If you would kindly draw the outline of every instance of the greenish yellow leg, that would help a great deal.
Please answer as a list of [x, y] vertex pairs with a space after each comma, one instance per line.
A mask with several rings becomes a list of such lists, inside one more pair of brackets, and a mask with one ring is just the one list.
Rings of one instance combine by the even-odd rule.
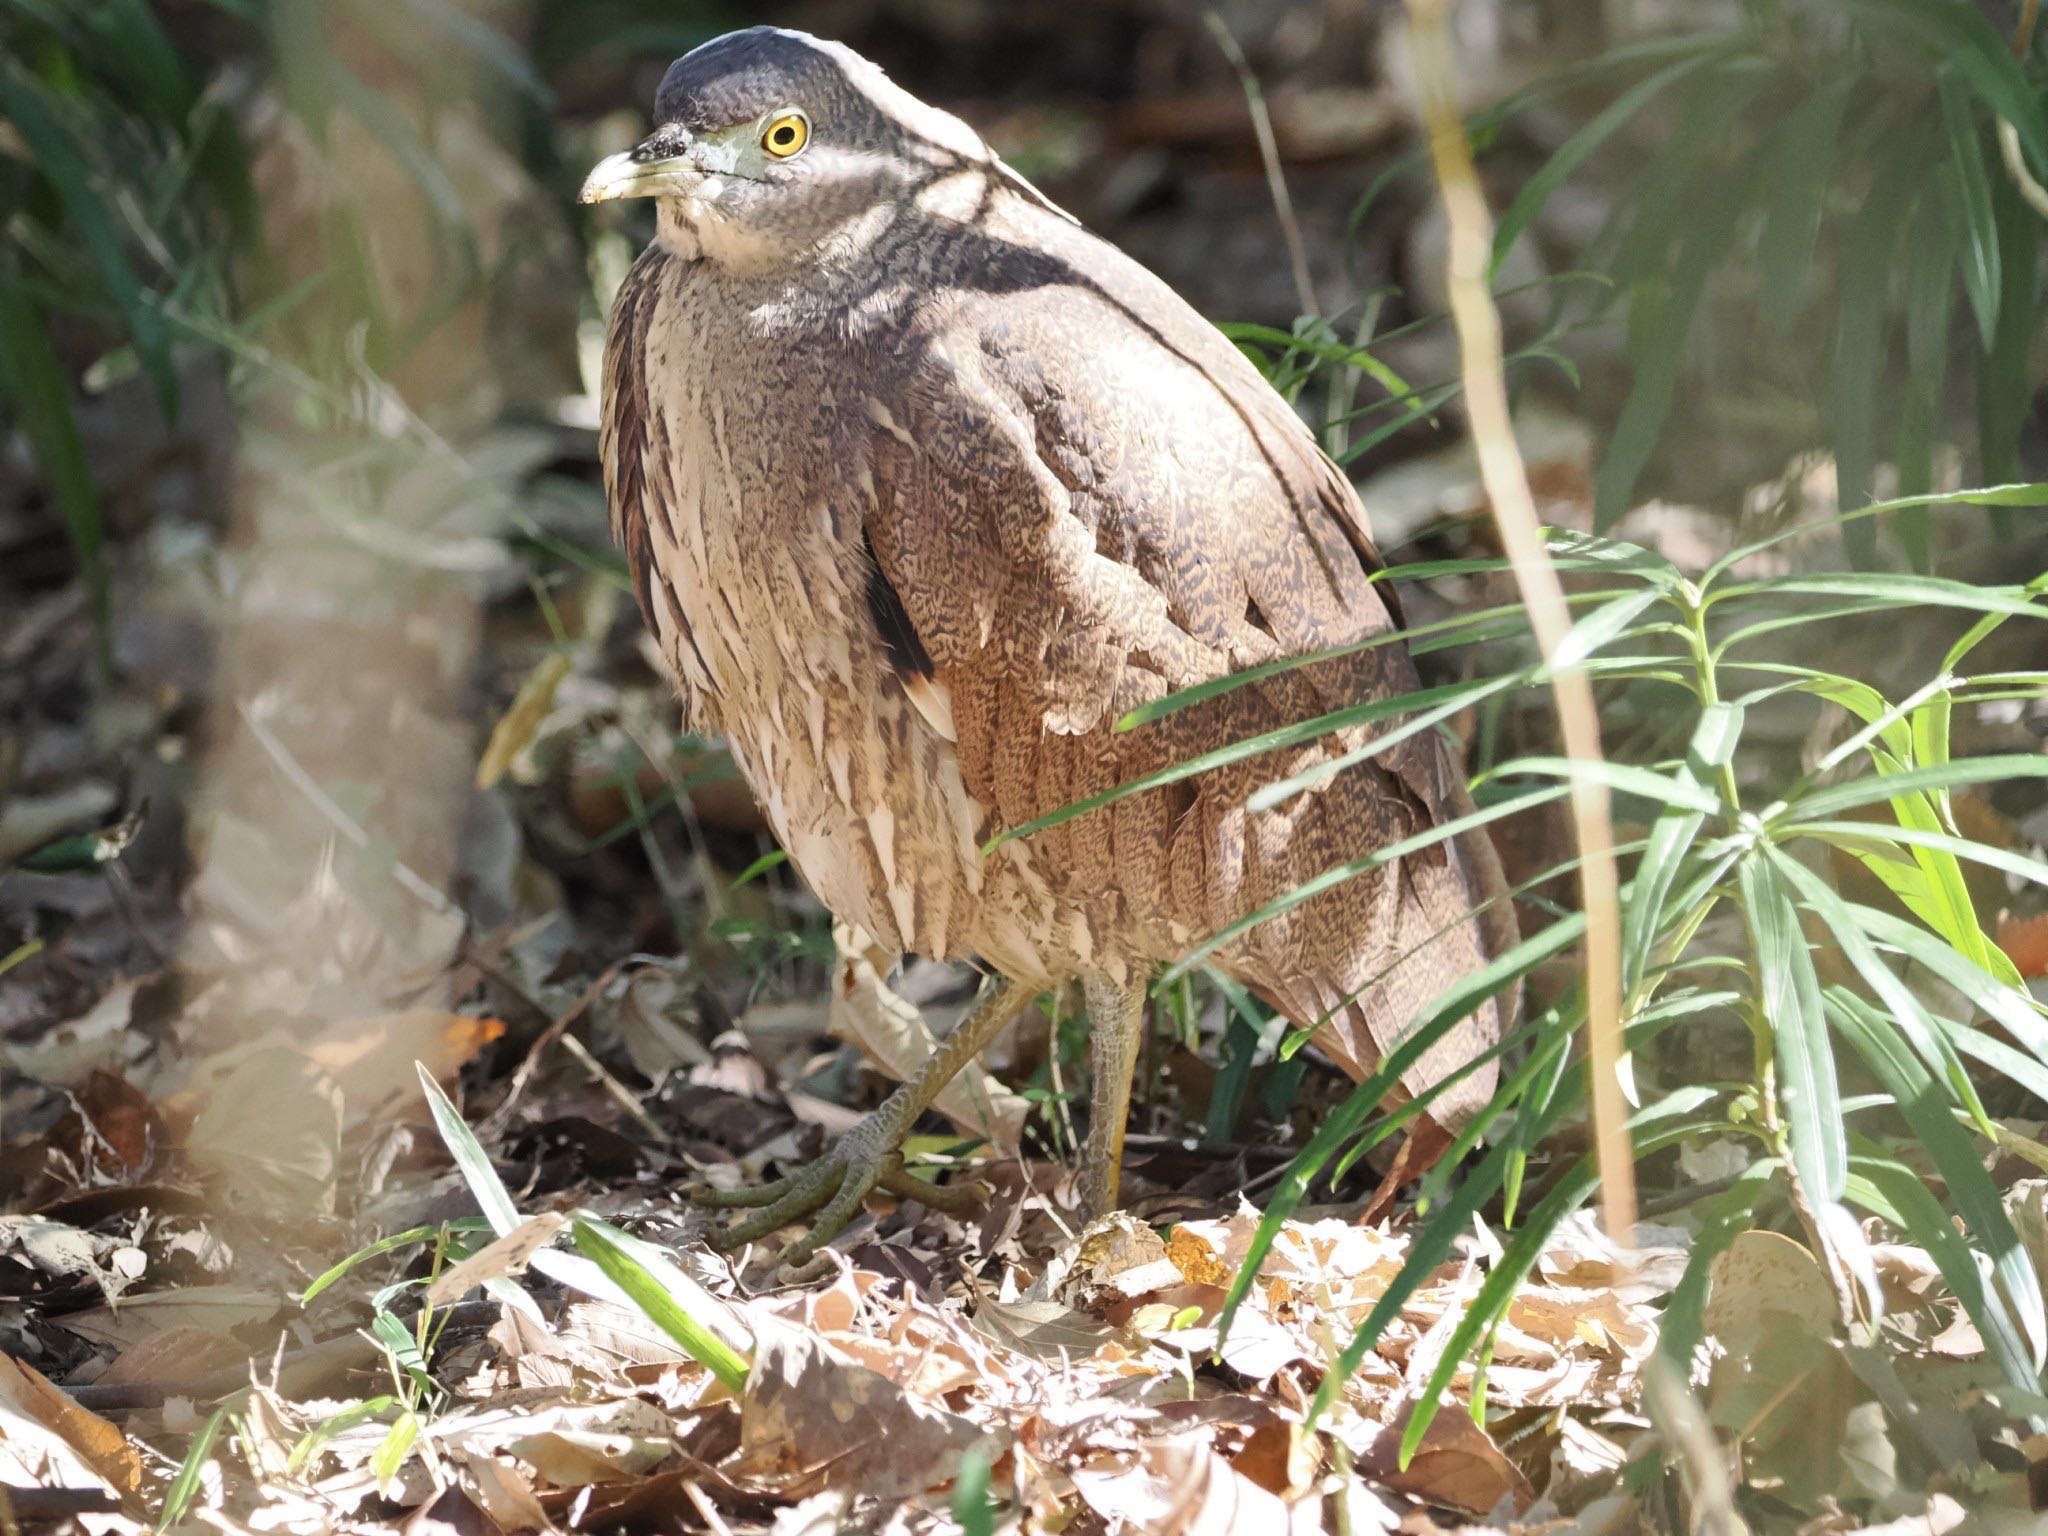
[[1128, 1120], [1133, 1076], [1139, 1053], [1147, 989], [1143, 978], [1121, 985], [1102, 975], [1091, 975], [1084, 980], [1085, 1003], [1089, 1018], [1092, 1078], [1089, 1133], [1082, 1155], [1080, 1189], [1085, 1215], [1092, 1220], [1117, 1208], [1123, 1150]]
[[696, 1203], [716, 1208], [759, 1208], [709, 1240], [716, 1249], [727, 1250], [754, 1242], [814, 1211], [818, 1213], [808, 1233], [784, 1251], [780, 1273], [786, 1281], [804, 1278], [819, 1266], [809, 1261], [852, 1220], [866, 1194], [878, 1186], [937, 1205], [959, 1206], [948, 1194], [902, 1171], [898, 1145], [940, 1090], [1030, 1004], [1035, 994], [1006, 979], [998, 979], [911, 1076], [882, 1105], [842, 1137], [826, 1155], [796, 1173], [753, 1190], [713, 1191], [695, 1185], [684, 1193]]

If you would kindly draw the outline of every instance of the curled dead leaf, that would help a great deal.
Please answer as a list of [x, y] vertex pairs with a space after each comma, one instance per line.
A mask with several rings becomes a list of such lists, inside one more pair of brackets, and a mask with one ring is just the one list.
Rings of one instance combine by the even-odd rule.
[[909, 1394], [876, 1372], [837, 1360], [820, 1340], [783, 1327], [761, 1334], [743, 1400], [740, 1459], [736, 1471], [785, 1498], [795, 1498], [830, 1483], [834, 1490], [887, 1499], [908, 1497], [950, 1483], [966, 1450], [991, 1440], [982, 1427]]

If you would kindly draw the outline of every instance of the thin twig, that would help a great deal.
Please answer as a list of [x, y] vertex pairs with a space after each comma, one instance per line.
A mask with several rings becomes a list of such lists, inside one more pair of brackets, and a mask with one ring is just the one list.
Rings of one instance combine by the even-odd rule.
[[[1446, 211], [1449, 238], [1448, 293], [1458, 336], [1470, 427], [1489, 504], [1551, 679], [1565, 753], [1574, 761], [1596, 765], [1602, 758], [1597, 711], [1589, 676], [1580, 664], [1554, 664], [1573, 624], [1559, 578], [1547, 557], [1527, 474], [1516, 442], [1505, 383], [1499, 317], [1488, 282], [1493, 225], [1452, 88], [1446, 0], [1409, 0], [1412, 60], [1422, 116]], [[1587, 774], [1573, 779], [1571, 802], [1581, 861], [1581, 896], [1587, 919], [1586, 954], [1587, 1029], [1591, 1062], [1593, 1124], [1607, 1236], [1624, 1252], [1632, 1249], [1635, 1208], [1634, 1168], [1619, 1074], [1622, 1057], [1619, 894], [1608, 790]]]
[[1204, 19], [1239, 79], [1246, 98], [1269, 189], [1288, 252], [1301, 315], [1318, 318], [1323, 314], [1313, 286], [1303, 239], [1283, 173], [1276, 140], [1261, 88], [1243, 51], [1219, 14], [1208, 10]]

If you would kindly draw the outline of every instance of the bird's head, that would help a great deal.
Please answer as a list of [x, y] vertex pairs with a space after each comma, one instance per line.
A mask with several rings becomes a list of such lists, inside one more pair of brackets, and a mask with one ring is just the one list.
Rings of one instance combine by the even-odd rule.
[[591, 171], [580, 193], [584, 204], [634, 196], [658, 199], [660, 240], [680, 255], [755, 268], [814, 261], [823, 247], [872, 239], [894, 211], [964, 174], [985, 183], [1002, 173], [990, 151], [967, 125], [893, 85], [879, 68], [843, 46], [784, 29], [757, 26], [709, 41], [670, 65], [657, 92], [654, 131], [633, 149], [606, 158]]

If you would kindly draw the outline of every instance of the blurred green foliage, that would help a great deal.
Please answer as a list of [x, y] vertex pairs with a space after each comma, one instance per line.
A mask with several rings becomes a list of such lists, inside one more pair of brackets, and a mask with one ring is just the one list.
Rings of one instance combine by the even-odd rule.
[[[1880, 459], [1896, 465], [1896, 494], [1911, 496], [1932, 487], [1937, 446], [1957, 435], [1951, 403], [1974, 397], [1975, 465], [1964, 479], [1993, 484], [2023, 479], [2020, 444], [2034, 396], [2048, 152], [2048, 40], [2033, 24], [2036, 0], [2025, 0], [2015, 36], [2002, 35], [1973, 0], [1746, 0], [1740, 27], [1635, 43], [1538, 85], [1537, 98], [1589, 81], [1626, 82], [1526, 182], [1499, 221], [1496, 259], [1533, 223], [1546, 200], [1606, 146], [1652, 112], [1664, 119], [1659, 147], [1628, 164], [1604, 228], [1575, 264], [1605, 274], [1627, 323], [1626, 356], [1633, 384], [1609, 435], [1596, 489], [1599, 527], [1626, 510], [1662, 438], [1691, 361], [1694, 386], [1733, 402], [1824, 402], [1819, 431], [1835, 457], [1842, 506], [1862, 506], [1876, 494]], [[1924, 512], [1900, 517], [1897, 536], [1917, 568], [1932, 563]], [[1876, 524], [1849, 524], [1851, 553], [1866, 565], [1875, 558]], [[1490, 129], [1522, 103], [1487, 114]]]

